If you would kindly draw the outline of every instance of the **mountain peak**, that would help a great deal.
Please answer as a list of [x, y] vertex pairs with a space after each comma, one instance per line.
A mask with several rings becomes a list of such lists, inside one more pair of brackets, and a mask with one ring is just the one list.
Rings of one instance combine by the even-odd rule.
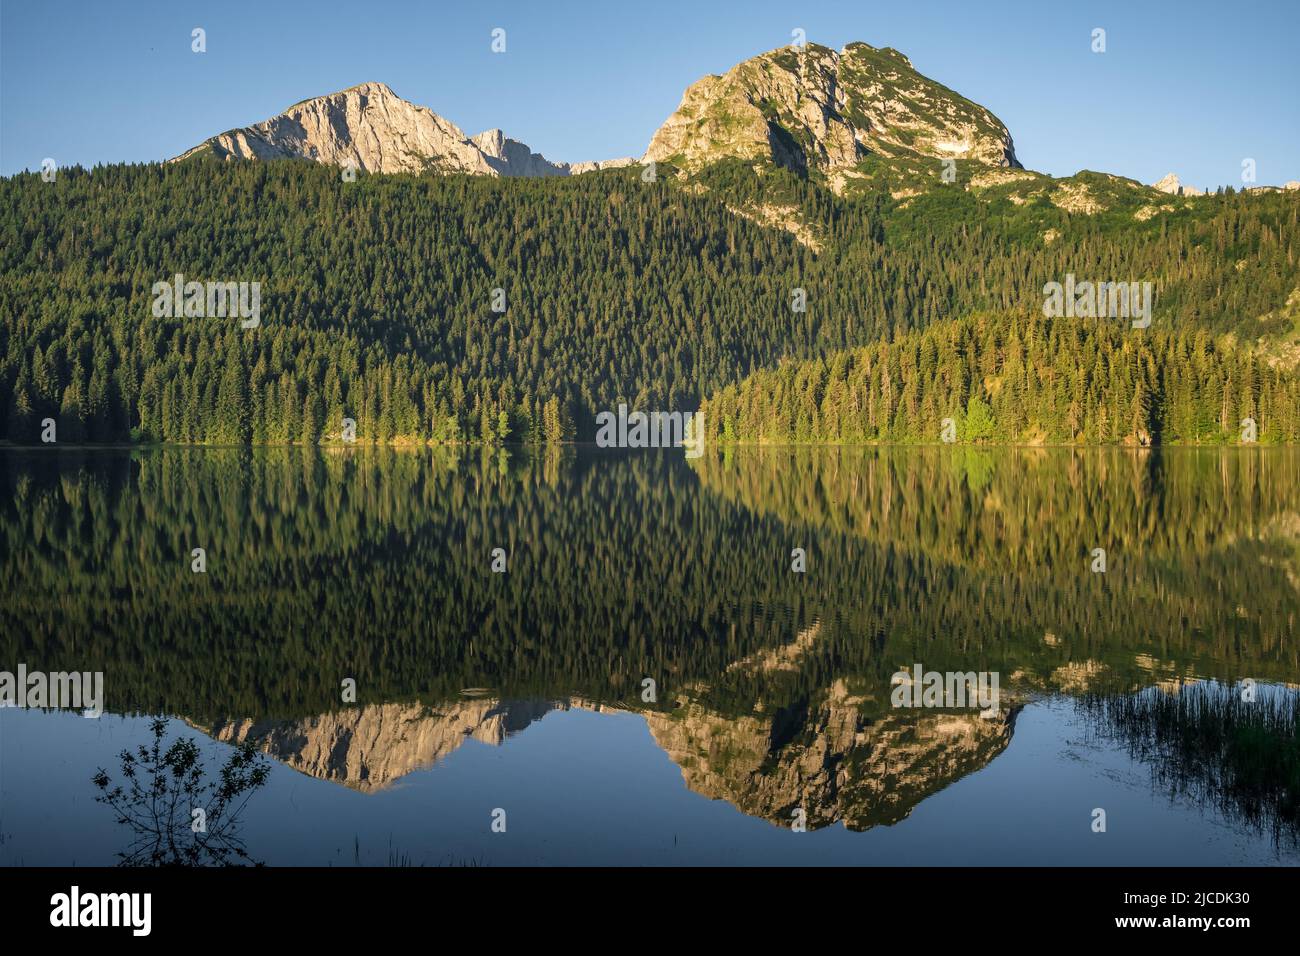
[[841, 57], [858, 52], [865, 51], [895, 58], [908, 69], [914, 69], [913, 65], [909, 58], [901, 52], [891, 47], [876, 48], [862, 41], [854, 41], [845, 45], [839, 52]]
[[675, 162], [691, 169], [725, 157], [770, 161], [801, 171], [835, 172], [852, 168], [868, 155], [950, 158], [1020, 168], [1008, 130], [991, 112], [917, 72], [905, 55], [891, 48], [877, 48], [855, 41], [838, 52], [816, 43], [782, 47], [741, 62], [724, 74], [706, 76], [687, 89], [679, 106], [655, 134], [646, 153], [646, 160]]
[[381, 81], [372, 81], [359, 84], [349, 88], [345, 92], [354, 90], [360, 92], [391, 96], [396, 96], [392, 89], [385, 83]]
[[355, 93], [358, 94], [393, 98], [400, 99], [390, 86], [380, 81], [370, 81], [354, 85], [332, 93], [312, 97], [299, 101], [289, 108], [291, 110], [308, 103], [340, 97]]
[[298, 158], [339, 166], [354, 166], [365, 172], [392, 173], [432, 171], [497, 176], [558, 176], [602, 168], [608, 164], [584, 163], [572, 167], [565, 163], [553, 163], [521, 142], [508, 138], [501, 129], [490, 129], [470, 139], [458, 126], [428, 109], [401, 98], [385, 83], [372, 81], [295, 103], [281, 114], [262, 122], [215, 135], [172, 161], [205, 155], [224, 160]]
[[1183, 184], [1175, 173], [1171, 172], [1151, 185], [1153, 188], [1163, 192], [1175, 195], [1192, 196], [1199, 196], [1203, 194], [1201, 190]]
[[483, 154], [487, 163], [500, 176], [544, 177], [570, 174], [569, 164], [549, 162], [539, 153], [535, 153], [526, 144], [510, 138], [500, 128], [492, 128], [469, 139]]
[[381, 100], [390, 99], [406, 103], [388, 84], [378, 81], [371, 81], [358, 84], [330, 93], [307, 98], [297, 102], [287, 109], [286, 113], [305, 106], [323, 101], [335, 101], [345, 99], [351, 96], [366, 97], [373, 97]]

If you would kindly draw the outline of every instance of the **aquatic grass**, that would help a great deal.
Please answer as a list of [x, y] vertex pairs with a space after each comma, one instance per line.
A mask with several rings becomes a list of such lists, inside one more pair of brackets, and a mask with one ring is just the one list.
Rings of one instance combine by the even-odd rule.
[[[423, 868], [431, 865], [424, 862], [416, 862], [412, 853], [395, 846], [390, 835], [388, 842], [386, 866], [390, 868]], [[463, 867], [474, 868], [487, 866], [486, 862], [476, 857], [458, 858], [450, 855], [444, 860], [440, 860], [432, 865], [440, 867]], [[365, 867], [371, 865], [362, 862], [359, 834], [354, 834], [354, 866]]]
[[1270, 834], [1275, 844], [1300, 845], [1300, 694], [1290, 688], [1259, 686], [1252, 701], [1243, 686], [1206, 682], [1181, 685], [1175, 692], [1153, 687], [1128, 696], [1086, 695], [1076, 703], [1104, 737], [1124, 742], [1131, 756], [1151, 766], [1153, 783], [1176, 797], [1186, 797], [1203, 806], [1212, 806], [1227, 817], [1242, 821], [1258, 832]]

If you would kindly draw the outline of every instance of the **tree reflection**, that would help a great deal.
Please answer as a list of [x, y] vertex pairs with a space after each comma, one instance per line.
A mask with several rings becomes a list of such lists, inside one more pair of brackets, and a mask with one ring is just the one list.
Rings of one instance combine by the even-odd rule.
[[134, 837], [126, 850], [118, 853], [121, 866], [209, 866], [262, 865], [251, 858], [238, 834], [239, 818], [253, 792], [265, 785], [271, 766], [250, 741], [238, 747], [222, 767], [217, 780], [207, 780], [198, 747], [192, 739], [178, 738], [164, 749], [163, 741], [168, 721], [160, 717], [151, 722], [152, 744], [140, 744], [135, 752], [124, 750], [119, 754], [123, 783], [114, 785], [106, 770], [100, 768], [92, 779], [99, 792], [95, 800], [114, 809], [118, 823], [129, 827]]

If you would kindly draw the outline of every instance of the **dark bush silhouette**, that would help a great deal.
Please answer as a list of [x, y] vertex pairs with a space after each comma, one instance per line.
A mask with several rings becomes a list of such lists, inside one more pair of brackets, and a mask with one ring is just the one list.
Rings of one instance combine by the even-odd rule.
[[[204, 866], [261, 865], [250, 857], [237, 833], [238, 819], [252, 794], [264, 784], [270, 772], [270, 762], [256, 751], [252, 742], [241, 745], [222, 767], [217, 781], [206, 780], [198, 746], [190, 739], [178, 738], [163, 750], [163, 738], [169, 721], [162, 717], [152, 721], [153, 745], [140, 744], [134, 753], [127, 749], [120, 752], [121, 772], [125, 782], [114, 786], [107, 772], [101, 767], [92, 779], [99, 792], [95, 799], [116, 811], [117, 822], [130, 828], [134, 837], [126, 850], [118, 854], [122, 866]], [[193, 811], [203, 809], [201, 824]]]

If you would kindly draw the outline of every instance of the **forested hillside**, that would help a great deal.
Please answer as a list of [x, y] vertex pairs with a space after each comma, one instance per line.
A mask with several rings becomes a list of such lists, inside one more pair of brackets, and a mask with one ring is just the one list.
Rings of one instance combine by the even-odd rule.
[[[1286, 333], [1292, 319], [1280, 309], [1300, 281], [1300, 198], [1293, 194], [1215, 196], [1152, 217], [1072, 215], [1046, 202], [979, 201], [956, 188], [899, 201], [883, 190], [859, 190], [846, 199], [786, 171], [721, 162], [687, 182], [665, 165], [649, 184], [633, 169], [540, 180], [424, 175], [365, 176], [343, 183], [337, 169], [296, 162], [198, 163], [61, 170], [53, 183], [25, 174], [0, 181], [0, 440], [38, 443], [43, 418], [56, 419], [59, 443], [133, 440], [234, 443], [314, 442], [338, 437], [344, 416], [356, 419], [358, 441], [472, 441], [590, 439], [593, 414], [624, 400], [645, 409], [694, 409], [702, 397], [783, 360], [825, 356], [980, 309], [1032, 311], [1041, 307], [1043, 284], [1065, 277], [1152, 281], [1157, 289], [1154, 326], [1142, 332], [1103, 330], [1093, 345], [1083, 324], [1054, 326], [1053, 336], [1074, 342], [1087, 363], [1051, 385], [1055, 416], [1041, 425], [1049, 435], [1122, 436], [1142, 417], [1102, 387], [1141, 379], [1152, 416], [1169, 396], [1162, 355], [1195, 347], [1208, 372], [1240, 389], [1269, 385], [1259, 364], [1234, 351], [1230, 368], [1197, 329], [1234, 333], [1243, 344]], [[237, 318], [155, 318], [151, 288], [177, 274], [196, 281], [261, 283], [260, 325], [244, 330]], [[913, 423], [863, 426], [862, 434], [924, 433], [968, 384], [929, 386], [923, 374], [902, 407]], [[1196, 435], [1226, 419], [1218, 406], [1195, 412], [1195, 424], [1151, 419], [1156, 437]], [[752, 221], [746, 209], [784, 206], [816, 242]], [[1002, 342], [1023, 361], [1041, 351], [1023, 324], [1005, 327]], [[984, 385], [993, 408], [1022, 399], [1014, 361], [1004, 387]], [[1278, 414], [1261, 415], [1262, 435], [1280, 436]], [[996, 418], [999, 433], [1024, 430], [1031, 422]], [[798, 289], [806, 292], [806, 312], [792, 308]], [[738, 436], [758, 422], [737, 418]], [[1091, 352], [1106, 356], [1100, 378]]]
[[1300, 443], [1300, 376], [1271, 366], [1247, 349], [1217, 343], [1204, 328], [1149, 329], [1139, 333], [1109, 319], [1052, 319], [1031, 315], [984, 314], [934, 325], [894, 340], [757, 372], [702, 403], [710, 437], [743, 442], [938, 442], [947, 418], [955, 426], [950, 438], [959, 442], [1182, 444], [1236, 443], [1242, 440], [1244, 419], [1255, 422], [1255, 441], [1275, 443]]

